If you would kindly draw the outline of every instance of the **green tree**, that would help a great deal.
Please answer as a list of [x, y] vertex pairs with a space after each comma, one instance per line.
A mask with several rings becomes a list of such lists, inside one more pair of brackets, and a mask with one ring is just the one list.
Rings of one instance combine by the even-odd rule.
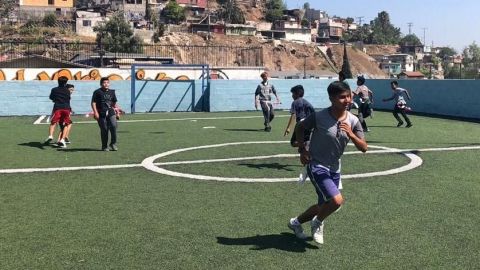
[[422, 44], [419, 38], [414, 34], [411, 34], [407, 35], [400, 40], [399, 45], [409, 45], [411, 46], [422, 45]]
[[479, 64], [480, 60], [480, 47], [474, 42], [464, 49], [462, 54], [463, 56], [463, 62], [465, 66], [465, 77], [468, 78], [475, 78], [475, 80], [478, 76], [478, 69], [480, 66]]
[[266, 21], [271, 22], [273, 22], [282, 18], [283, 16], [283, 10], [286, 9], [284, 2], [281, 0], [267, 0], [266, 4], [265, 17]]
[[351, 33], [345, 37], [348, 41], [353, 42], [361, 41], [362, 42], [367, 43], [371, 43], [370, 40], [371, 32], [370, 25], [366, 24], [362, 25], [364, 26], [361, 26], [354, 31], [351, 31]]
[[240, 24], [244, 24], [246, 20], [245, 21], [245, 16], [243, 12], [238, 5], [236, 0], [222, 0], [224, 1], [220, 1], [221, 5], [221, 7], [218, 13], [219, 17], [225, 21], [227, 23]]
[[104, 51], [113, 52], [138, 53], [142, 51], [142, 41], [137, 37], [135, 37], [133, 31], [127, 21], [123, 17], [122, 13], [117, 13], [110, 17], [111, 18], [107, 22], [94, 27], [93, 29], [97, 34], [96, 40], [98, 44], [102, 44]]
[[370, 43], [377, 44], [398, 44], [400, 40], [401, 33], [400, 29], [393, 26], [390, 22], [389, 14], [383, 10], [382, 12], [378, 13], [378, 17], [375, 18], [371, 23], [371, 29], [372, 31], [370, 39]]
[[449, 57], [451, 57], [457, 54], [456, 50], [450, 47], [444, 47], [440, 49], [437, 55], [440, 59], [444, 60]]
[[173, 23], [177, 24], [182, 21], [184, 21], [186, 17], [185, 14], [185, 9], [179, 5], [178, 4], [175, 0], [170, 0], [163, 10], [162, 11], [162, 16], [165, 17], [167, 22], [169, 23], [173, 22]]

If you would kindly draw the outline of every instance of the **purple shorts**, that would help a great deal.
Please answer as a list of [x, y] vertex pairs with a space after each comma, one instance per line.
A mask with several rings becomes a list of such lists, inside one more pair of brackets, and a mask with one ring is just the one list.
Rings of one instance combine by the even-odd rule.
[[307, 172], [315, 189], [318, 196], [318, 206], [326, 202], [327, 202], [340, 193], [338, 188], [340, 179], [340, 173], [332, 172], [327, 168], [320, 165], [309, 164], [307, 168]]

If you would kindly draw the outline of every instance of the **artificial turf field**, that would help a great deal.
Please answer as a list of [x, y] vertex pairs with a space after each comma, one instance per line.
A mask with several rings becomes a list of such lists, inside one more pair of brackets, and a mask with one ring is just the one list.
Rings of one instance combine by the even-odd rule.
[[[300, 185], [293, 181], [281, 182], [274, 179], [296, 178], [301, 170], [295, 149], [291, 148], [283, 134], [288, 118], [287, 112], [279, 112], [270, 133], [263, 131], [261, 112], [238, 112], [234, 113], [169, 113], [125, 115], [119, 123], [119, 152], [101, 152], [98, 126], [89, 118], [77, 116], [70, 136], [72, 143], [65, 149], [42, 145], [49, 126], [32, 124], [38, 117], [3, 117], [0, 122], [0, 269], [338, 269], [480, 269], [480, 165], [480, 124], [469, 122], [417, 116], [410, 116], [414, 125], [411, 129], [397, 128], [392, 114], [385, 112], [375, 112], [374, 118], [367, 120], [372, 131], [367, 134], [371, 154], [345, 154], [342, 160], [344, 179], [342, 192], [346, 200], [344, 206], [325, 222], [325, 245], [317, 245], [310, 239], [306, 242], [298, 240], [286, 226], [288, 219], [298, 214], [316, 201], [316, 195], [310, 182]], [[208, 181], [161, 174], [141, 167], [143, 159], [173, 150], [216, 144], [266, 141], [271, 143], [238, 144], [176, 152], [153, 161], [159, 167], [175, 173], [222, 178], [268, 178], [273, 182], [252, 182]], [[401, 153], [375, 152], [375, 146], [410, 150], [424, 162], [416, 168], [394, 174], [357, 178], [358, 174], [389, 171], [406, 166], [411, 160]], [[273, 156], [265, 159], [227, 159], [253, 156]], [[29, 172], [14, 173], [10, 169], [25, 169], [38, 168]], [[58, 168], [53, 171], [41, 172], [42, 168]], [[304, 228], [308, 233], [309, 225], [304, 223]]]

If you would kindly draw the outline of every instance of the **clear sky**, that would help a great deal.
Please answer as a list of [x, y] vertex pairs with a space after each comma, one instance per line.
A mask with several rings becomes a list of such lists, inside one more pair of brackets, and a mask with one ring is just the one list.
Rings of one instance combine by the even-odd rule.
[[423, 43], [425, 35], [425, 41], [426, 45], [443, 46], [448, 46], [454, 48], [459, 54], [466, 47], [474, 42], [480, 46], [480, 0], [329, 0], [325, 1], [321, 0], [284, 0], [288, 8], [295, 8], [302, 7], [305, 2], [309, 3], [311, 8], [313, 8], [326, 11], [329, 16], [336, 15], [340, 17], [353, 17], [358, 24], [358, 17], [363, 17], [363, 23], [369, 22], [378, 16], [379, 12], [386, 11], [390, 16], [391, 23], [396, 27], [400, 28], [403, 35], [409, 34], [409, 28], [408, 23], [412, 23], [411, 29], [411, 33], [415, 34]]

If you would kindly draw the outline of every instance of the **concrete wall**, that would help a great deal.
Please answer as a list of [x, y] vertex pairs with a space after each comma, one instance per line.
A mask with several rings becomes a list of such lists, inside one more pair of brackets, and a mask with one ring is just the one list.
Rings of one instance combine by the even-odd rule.
[[[136, 112], [153, 111], [188, 111], [206, 109], [212, 111], [237, 111], [254, 110], [254, 92], [260, 80], [211, 80], [210, 90], [202, 94], [202, 80], [181, 82], [155, 81], [139, 81], [136, 86], [137, 92]], [[400, 87], [408, 89], [412, 97], [409, 105], [415, 112], [460, 117], [475, 118], [480, 119], [480, 109], [478, 109], [478, 100], [480, 100], [480, 80], [399, 80]], [[52, 103], [48, 98], [51, 88], [56, 85], [56, 81], [0, 81], [0, 115], [37, 115], [50, 114], [52, 107]], [[276, 107], [280, 109], [289, 109], [291, 102], [290, 88], [297, 84], [302, 84], [305, 89], [305, 97], [317, 108], [327, 107], [330, 103], [327, 96], [326, 89], [331, 80], [271, 80], [277, 90], [282, 103]], [[91, 111], [90, 106], [90, 99], [93, 91], [99, 87], [99, 81], [71, 81], [76, 87], [71, 104], [75, 113], [83, 114]], [[393, 101], [384, 102], [380, 100], [391, 96], [392, 92], [389, 84], [390, 80], [372, 80], [366, 80], [366, 84], [374, 93], [374, 108], [391, 110], [394, 105]], [[116, 90], [120, 105], [126, 112], [130, 112], [131, 88], [131, 81], [111, 81], [111, 87]], [[349, 84], [354, 88], [356, 83], [349, 79]]]
[[[398, 80], [400, 87], [407, 89], [412, 97], [411, 101], [407, 101], [408, 105], [414, 112], [443, 115], [459, 117], [474, 118], [480, 118], [480, 111], [478, 103], [480, 99], [480, 80]], [[383, 98], [392, 96], [392, 91], [390, 87], [390, 80], [375, 80], [366, 80], [366, 84], [374, 93], [374, 107], [381, 109], [393, 109], [394, 103], [391, 101], [386, 103], [381, 101]], [[352, 81], [351, 86], [355, 85]]]
[[[217, 80], [211, 81], [210, 94], [210, 111], [236, 111], [255, 110], [254, 103], [254, 96], [255, 90], [260, 82], [260, 80]], [[330, 105], [326, 89], [331, 80], [269, 80], [275, 87], [282, 104], [275, 105], [278, 109], [290, 109], [292, 100], [290, 90], [294, 85], [302, 84], [305, 90], [305, 98], [311, 102], [314, 107], [319, 108], [326, 107]]]
[[[208, 106], [208, 101], [202, 98], [202, 81], [184, 81], [180, 82], [158, 81], [141, 81], [136, 84], [137, 93], [136, 106], [136, 112], [165, 111], [200, 111], [204, 106]], [[50, 89], [56, 85], [56, 81], [26, 81], [22, 82], [0, 82], [0, 116], [15, 115], [49, 115], [52, 110], [53, 104], [49, 99]], [[91, 98], [94, 90], [99, 89], [99, 81], [69, 81], [75, 85], [75, 90], [72, 95], [71, 106], [75, 114], [85, 114], [91, 111]], [[131, 112], [130, 104], [131, 98], [131, 81], [111, 81], [111, 89], [115, 89], [119, 105], [127, 113]]]

